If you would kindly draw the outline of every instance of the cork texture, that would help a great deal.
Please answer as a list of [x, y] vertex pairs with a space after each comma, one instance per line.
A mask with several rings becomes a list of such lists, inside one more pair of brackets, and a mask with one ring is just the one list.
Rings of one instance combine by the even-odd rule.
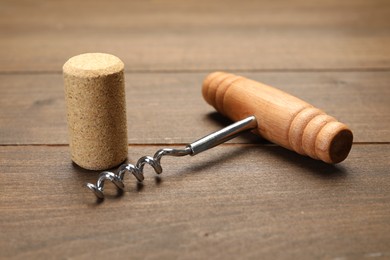
[[67, 108], [67, 116], [70, 148], [72, 159], [76, 164], [86, 169], [93, 170], [102, 170], [111, 168], [117, 166], [127, 158], [128, 147], [127, 142], [127, 133], [126, 112], [124, 80], [124, 64], [120, 59], [110, 54], [96, 53], [86, 53], [71, 58], [64, 64], [63, 69], [65, 96]]

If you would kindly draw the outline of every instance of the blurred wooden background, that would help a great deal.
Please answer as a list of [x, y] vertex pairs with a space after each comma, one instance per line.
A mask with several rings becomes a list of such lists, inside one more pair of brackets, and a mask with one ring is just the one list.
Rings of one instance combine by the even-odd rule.
[[[25, 1], [1, 0], [0, 5], [0, 258], [41, 259], [54, 258], [88, 259], [95, 258], [199, 259], [286, 258], [303, 259], [324, 258], [329, 259], [390, 258], [390, 2], [386, 0], [312, 1], [305, 0], [281, 1], [90, 1]], [[69, 57], [85, 52], [107, 52], [119, 57], [125, 62], [129, 140], [129, 161], [133, 163], [141, 156], [148, 155], [163, 147], [180, 147], [230, 123], [203, 101], [200, 90], [203, 78], [212, 71], [223, 70], [243, 75], [277, 87], [301, 98], [326, 111], [351, 127], [355, 135], [355, 142], [348, 159], [335, 167], [303, 157], [250, 135], [246, 135], [195, 157], [163, 158], [164, 173], [158, 179], [147, 165], [145, 184], [139, 185], [131, 175], [126, 180], [126, 192], [119, 197], [113, 187], [107, 191], [111, 195], [100, 205], [82, 184], [95, 181], [99, 173], [84, 170], [72, 164], [68, 150], [67, 132], [61, 67]]]

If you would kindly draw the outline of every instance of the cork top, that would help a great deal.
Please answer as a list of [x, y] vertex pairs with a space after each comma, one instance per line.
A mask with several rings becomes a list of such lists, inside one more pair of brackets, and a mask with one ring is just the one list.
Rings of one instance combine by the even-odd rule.
[[64, 64], [63, 69], [64, 73], [75, 76], [80, 77], [98, 77], [104, 75], [108, 75], [116, 73], [124, 69], [124, 65], [122, 61], [117, 57], [113, 55], [102, 53], [86, 53], [75, 56], [71, 58]]

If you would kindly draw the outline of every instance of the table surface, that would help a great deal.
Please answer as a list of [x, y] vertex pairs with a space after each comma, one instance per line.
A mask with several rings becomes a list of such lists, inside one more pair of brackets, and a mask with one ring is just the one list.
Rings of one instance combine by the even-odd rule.
[[[284, 1], [107, 1], [23, 1], [3, 0], [0, 6], [0, 258], [63, 258], [82, 259], [133, 258], [238, 259], [242, 258], [349, 259], [390, 256], [390, 2], [385, 0], [315, 1], [304, 0]], [[147, 166], [144, 184], [137, 184], [133, 176], [127, 176], [125, 193], [119, 194], [114, 187], [107, 187], [108, 198], [99, 204], [83, 184], [87, 182], [95, 182], [99, 172], [84, 170], [72, 164], [69, 152], [62, 75], [62, 66], [69, 57], [86, 52], [107, 52], [119, 57], [125, 62], [129, 151], [129, 162], [134, 163], [140, 156], [152, 154], [162, 147], [180, 147], [230, 123], [206, 104], [201, 95], [202, 80], [210, 72], [222, 70], [246, 76], [277, 87], [310, 102], [351, 127], [355, 136], [353, 148], [348, 158], [338, 165], [329, 165], [304, 157], [248, 134], [194, 157], [165, 157], [162, 161], [164, 172], [158, 179], [151, 168]]]

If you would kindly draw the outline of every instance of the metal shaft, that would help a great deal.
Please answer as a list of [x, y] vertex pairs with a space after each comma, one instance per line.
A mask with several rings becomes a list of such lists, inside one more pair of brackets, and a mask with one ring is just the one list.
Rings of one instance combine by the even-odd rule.
[[246, 118], [228, 126], [216, 132], [210, 134], [186, 146], [191, 149], [192, 153], [189, 155], [195, 155], [225, 142], [237, 136], [243, 132], [257, 128], [258, 125], [255, 116], [250, 116]]

